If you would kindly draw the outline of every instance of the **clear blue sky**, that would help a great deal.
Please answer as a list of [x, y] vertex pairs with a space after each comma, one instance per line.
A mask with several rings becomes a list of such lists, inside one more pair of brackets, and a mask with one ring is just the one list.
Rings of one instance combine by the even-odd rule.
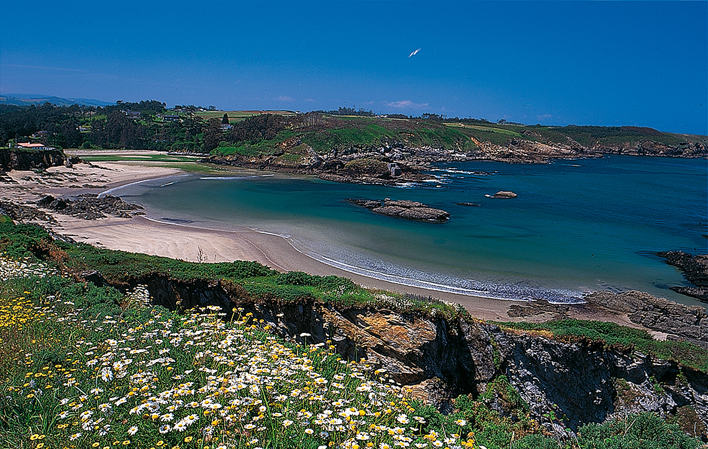
[[708, 2], [574, 2], [326, 1], [249, 2], [231, 1], [48, 1], [4, 0], [0, 42], [0, 94], [34, 94], [130, 101], [153, 99], [173, 104], [215, 105], [218, 109], [284, 109], [305, 111], [346, 106], [386, 113], [415, 114], [428, 112], [461, 117], [504, 119], [528, 124], [639, 125], [672, 132], [707, 134], [708, 112]]

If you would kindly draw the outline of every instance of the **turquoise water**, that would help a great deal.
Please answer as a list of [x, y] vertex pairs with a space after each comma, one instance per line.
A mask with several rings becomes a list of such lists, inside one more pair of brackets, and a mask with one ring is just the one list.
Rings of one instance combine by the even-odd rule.
[[[331, 183], [311, 177], [250, 172], [239, 176], [217, 177], [183, 176], [129, 186], [113, 193], [147, 205], [149, 217], [200, 226], [224, 229], [253, 228], [286, 236], [296, 247], [318, 259], [357, 272], [400, 282], [503, 298], [543, 298], [558, 302], [575, 301], [588, 291], [637, 289], [689, 304], [701, 304], [664, 287], [685, 283], [680, 273], [653, 255], [657, 251], [678, 250], [706, 254], [708, 241], [708, 161], [680, 159], [612, 156], [600, 159], [556, 162], [548, 165], [513, 165], [483, 161], [442, 164], [433, 172], [439, 181], [406, 188]], [[380, 216], [344, 201], [353, 198], [416, 200], [451, 212], [450, 220], [443, 224], [416, 222]], [[516, 199], [489, 199], [485, 195], [508, 189], [519, 194]], [[460, 206], [457, 202], [474, 202], [479, 206]]]

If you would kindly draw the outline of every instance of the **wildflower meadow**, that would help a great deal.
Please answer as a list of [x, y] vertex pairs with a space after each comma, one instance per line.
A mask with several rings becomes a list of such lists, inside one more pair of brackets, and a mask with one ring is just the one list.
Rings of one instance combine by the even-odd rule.
[[[24, 257], [0, 255], [0, 381], [0, 449], [89, 448], [214, 449], [235, 448], [452, 448], [657, 448], [695, 449], [700, 443], [652, 414], [628, 415], [633, 424], [592, 425], [581, 428], [577, 439], [564, 442], [550, 435], [520, 412], [514, 420], [488, 408], [483, 397], [462, 396], [453, 401], [453, 409], [446, 414], [411, 398], [409, 391], [364, 359], [357, 362], [341, 359], [329, 341], [312, 343], [306, 333], [299, 336], [300, 343], [289, 342], [273, 335], [267, 324], [240, 309], [223, 310], [215, 305], [179, 313], [152, 304], [148, 290], [141, 286], [126, 293], [61, 274], [53, 264], [28, 256], [22, 238], [12, 251]], [[503, 390], [515, 397], [513, 387], [501, 376], [487, 388], [489, 394]], [[631, 443], [644, 440], [651, 434], [651, 446]]]

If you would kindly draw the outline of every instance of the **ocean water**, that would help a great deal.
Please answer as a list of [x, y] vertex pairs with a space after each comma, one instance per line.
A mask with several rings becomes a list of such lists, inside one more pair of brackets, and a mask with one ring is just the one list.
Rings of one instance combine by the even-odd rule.
[[[702, 304], [665, 288], [685, 282], [679, 272], [654, 255], [657, 251], [678, 250], [704, 254], [708, 252], [708, 160], [612, 156], [599, 159], [559, 161], [546, 165], [513, 165], [485, 161], [441, 164], [432, 171], [438, 181], [403, 188], [332, 183], [307, 176], [295, 176], [252, 171], [217, 177], [190, 175], [140, 183], [112, 192], [146, 206], [149, 217], [188, 225], [224, 229], [256, 229], [285, 236], [300, 250], [324, 262], [359, 273], [407, 284], [493, 297], [521, 299], [542, 298], [557, 302], [578, 302], [587, 291], [603, 290], [620, 291], [635, 289], [689, 304]], [[381, 216], [347, 202], [347, 198], [416, 200], [451, 213], [447, 223], [416, 222]], [[519, 195], [513, 199], [492, 199], [484, 196], [501, 190], [511, 190]]]

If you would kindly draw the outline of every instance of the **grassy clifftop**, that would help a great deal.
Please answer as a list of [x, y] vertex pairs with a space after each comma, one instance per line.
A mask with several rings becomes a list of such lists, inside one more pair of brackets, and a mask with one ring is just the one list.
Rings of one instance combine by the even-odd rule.
[[231, 144], [224, 142], [211, 154], [225, 156], [235, 154], [244, 156], [267, 155], [282, 152], [284, 148], [283, 143], [296, 136], [299, 142], [308, 146], [317, 153], [326, 154], [332, 151], [344, 151], [354, 148], [366, 148], [392, 145], [397, 143], [412, 147], [427, 147], [456, 149], [462, 151], [472, 150], [477, 146], [463, 130], [446, 126], [441, 123], [417, 120], [361, 117], [322, 117], [315, 125], [291, 125], [277, 133], [274, 138], [255, 141], [244, 141]]
[[[216, 306], [179, 312], [148, 304], [148, 293], [140, 287], [123, 291], [78, 280], [68, 272], [97, 269], [105, 279], [120, 283], [158, 273], [181, 280], [220, 279], [238, 283], [252, 295], [283, 295], [283, 301], [319, 300], [344, 305], [360, 300], [375, 305], [376, 295], [352, 285], [345, 279], [293, 273], [281, 274], [254, 263], [197, 264], [54, 242], [42, 229], [0, 220], [0, 246], [2, 273], [0, 293], [0, 447], [122, 447], [217, 448], [294, 447], [391, 448], [406, 442], [408, 447], [566, 448], [620, 447], [697, 448], [700, 442], [684, 434], [679, 426], [690, 420], [690, 407], [671, 424], [652, 414], [631, 415], [604, 425], [590, 424], [580, 427], [577, 438], [559, 441], [529, 416], [518, 393], [503, 375], [496, 378], [479, 397], [464, 395], [452, 401], [448, 415], [413, 399], [407, 390], [391, 383], [386, 372], [373, 368], [366, 360], [348, 362], [334, 352], [331, 340], [315, 345], [302, 333], [298, 344], [281, 340], [271, 333], [268, 324], [239, 309], [225, 311]], [[517, 410], [512, 417], [503, 415], [488, 404], [497, 399]], [[353, 295], [341, 304], [335, 292]], [[442, 304], [438, 306], [455, 315], [463, 312]], [[603, 336], [617, 331], [602, 329]], [[388, 302], [389, 309], [402, 305]]]
[[583, 126], [570, 126], [558, 127], [501, 123], [492, 123], [482, 120], [465, 119], [457, 120], [439, 120], [416, 118], [319, 116], [315, 119], [305, 120], [289, 117], [287, 126], [270, 139], [245, 140], [231, 143], [224, 141], [211, 154], [223, 156], [234, 155], [250, 156], [282, 153], [286, 141], [297, 136], [298, 142], [306, 145], [319, 154], [327, 154], [333, 150], [344, 151], [354, 148], [384, 147], [393, 143], [413, 148], [425, 147], [470, 153], [485, 157], [480, 146], [485, 142], [501, 146], [515, 145], [520, 141], [572, 147], [586, 151], [601, 151], [634, 148], [642, 142], [652, 142], [644, 145], [649, 152], [654, 145], [670, 147], [670, 151], [662, 147], [666, 155], [679, 155], [694, 151], [705, 151], [706, 137], [665, 133], [649, 128], [629, 126], [615, 127]]

